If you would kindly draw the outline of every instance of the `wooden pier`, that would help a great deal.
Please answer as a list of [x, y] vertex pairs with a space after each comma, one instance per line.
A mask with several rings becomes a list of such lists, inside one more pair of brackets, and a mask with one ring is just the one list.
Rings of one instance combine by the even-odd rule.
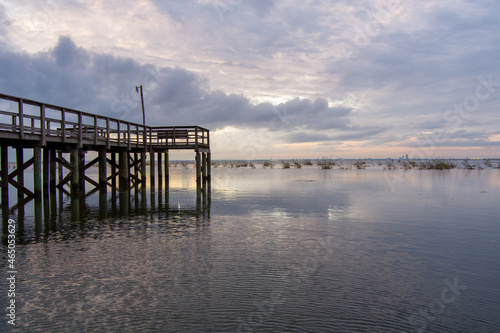
[[[10, 184], [17, 189], [18, 198], [16, 206], [23, 205], [28, 201], [41, 199], [42, 193], [55, 193], [56, 188], [73, 197], [89, 195], [99, 190], [104, 193], [110, 188], [124, 193], [132, 188], [147, 188], [147, 168], [149, 163], [149, 184], [154, 191], [157, 170], [159, 190], [164, 184], [167, 191], [169, 186], [169, 150], [193, 150], [195, 154], [196, 167], [197, 203], [201, 206], [202, 196], [204, 201], [210, 196], [211, 174], [210, 170], [211, 160], [209, 130], [198, 126], [175, 126], [151, 127], [129, 122], [13, 96], [0, 94], [0, 165], [2, 210], [10, 209], [8, 192]], [[26, 188], [24, 180], [24, 172], [28, 167], [33, 167], [33, 189]], [[9, 146], [16, 151], [16, 168], [9, 170]], [[98, 181], [87, 176], [85, 171], [98, 164]], [[32, 151], [32, 157], [24, 161], [24, 150]], [[87, 162], [85, 157], [90, 151], [95, 157]], [[86, 191], [86, 185], [90, 185], [90, 190]]]

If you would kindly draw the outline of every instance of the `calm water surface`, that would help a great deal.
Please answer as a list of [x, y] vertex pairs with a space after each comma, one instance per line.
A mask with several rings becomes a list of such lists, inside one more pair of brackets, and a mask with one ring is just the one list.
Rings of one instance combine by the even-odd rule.
[[[84, 218], [75, 218], [69, 198], [64, 198], [57, 215], [35, 223], [32, 203], [26, 206], [24, 224], [18, 228], [17, 263], [17, 326], [11, 331], [4, 316], [0, 323], [0, 331], [39, 332], [381, 332], [500, 332], [500, 170], [410, 171], [290, 169], [213, 169], [210, 214], [196, 216], [193, 169], [173, 168], [170, 194], [158, 191], [143, 198], [133, 192], [125, 209], [108, 194], [107, 211], [100, 211], [98, 194], [88, 197], [80, 209]], [[2, 247], [1, 277], [7, 272], [4, 240]], [[6, 283], [0, 289], [2, 306], [6, 306]], [[19, 219], [15, 210], [10, 218]]]

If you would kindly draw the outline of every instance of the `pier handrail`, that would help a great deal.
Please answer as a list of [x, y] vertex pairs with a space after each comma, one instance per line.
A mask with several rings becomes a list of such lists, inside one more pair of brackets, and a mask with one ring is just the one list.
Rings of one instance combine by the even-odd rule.
[[162, 145], [167, 144], [176, 147], [187, 145], [205, 145], [209, 146], [209, 131], [206, 129], [199, 126], [166, 126], [162, 127], [151, 127], [151, 133], [150, 138], [152, 144]]
[[[101, 145], [109, 149], [110, 147], [143, 148], [166, 147], [175, 148], [209, 146], [209, 130], [198, 126], [176, 126], [152, 127], [130, 122], [115, 118], [107, 117], [64, 107], [0, 93], [0, 138], [19, 140], [39, 140], [42, 147], [48, 142], [75, 143], [80, 147], [84, 144], [89, 144], [97, 146]], [[8, 105], [11, 101], [14, 104]]]

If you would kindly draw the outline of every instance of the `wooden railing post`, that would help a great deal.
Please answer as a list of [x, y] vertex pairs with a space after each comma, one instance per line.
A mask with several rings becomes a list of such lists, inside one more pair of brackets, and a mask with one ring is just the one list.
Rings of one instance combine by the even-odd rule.
[[61, 125], [62, 133], [61, 142], [63, 142], [65, 141], [66, 133], [66, 127], [65, 114], [65, 110], [63, 107], [61, 110]]
[[41, 130], [40, 128], [41, 141], [41, 145], [44, 146], [46, 145], [45, 126], [46, 126], [45, 121], [45, 106], [43, 103], [40, 107], [40, 124]]
[[94, 115], [94, 144], [97, 145], [97, 139], [98, 135], [97, 130], [97, 115]]
[[195, 148], [197, 152], [198, 150], [198, 128], [196, 125], [195, 130]]
[[106, 132], [107, 140], [106, 138], [107, 145], [106, 143], [107, 149], [110, 149], [110, 133], [109, 118], [106, 117]]
[[122, 145], [121, 144], [120, 129], [120, 122], [121, 121], [117, 120], [117, 134], [118, 146]]
[[127, 122], [127, 134], [128, 150], [132, 149], [131, 148], [131, 138], [130, 133], [131, 135], [130, 130], [130, 122]]
[[83, 125], [82, 120], [82, 113], [80, 112], [78, 112], [78, 144], [78, 148], [82, 148], [83, 144], [82, 143]]
[[150, 149], [152, 149], [152, 128], [149, 128], [149, 140], [148, 140], [150, 144]]
[[19, 132], [19, 137], [22, 141], [24, 138], [24, 124], [23, 105], [23, 101], [21, 98], [18, 103], [19, 118], [20, 126], [19, 124], [19, 128], [20, 134]]

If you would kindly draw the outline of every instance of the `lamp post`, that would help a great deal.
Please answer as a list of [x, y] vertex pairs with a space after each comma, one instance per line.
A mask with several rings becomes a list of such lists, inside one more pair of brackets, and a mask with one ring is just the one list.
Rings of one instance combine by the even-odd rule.
[[143, 127], [144, 135], [143, 137], [145, 149], [146, 149], [147, 145], [147, 141], [146, 136], [147, 134], [145, 122], [145, 111], [143, 93], [143, 89], [142, 85], [138, 85], [140, 86], [136, 86], [136, 92], [139, 93], [140, 91], [142, 109], [143, 117]]

